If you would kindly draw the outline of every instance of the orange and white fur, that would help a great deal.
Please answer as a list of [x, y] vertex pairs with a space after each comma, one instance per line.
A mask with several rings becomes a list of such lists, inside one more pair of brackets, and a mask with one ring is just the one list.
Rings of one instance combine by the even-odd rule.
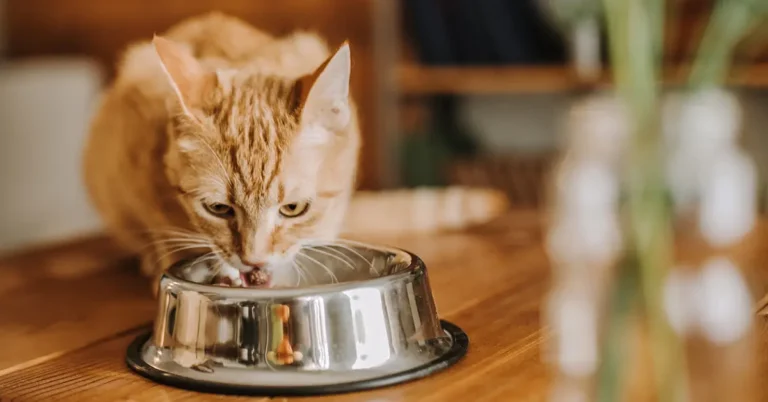
[[361, 138], [355, 106], [349, 95], [350, 49], [346, 42], [333, 55], [324, 41], [314, 34], [299, 32], [280, 38], [272, 37], [235, 18], [215, 13], [184, 21], [150, 42], [134, 44], [127, 50], [113, 85], [108, 89], [93, 122], [84, 162], [86, 183], [93, 202], [111, 234], [130, 251], [140, 255], [143, 273], [155, 276], [176, 261], [194, 255], [223, 271], [238, 273], [260, 268], [272, 275], [272, 285], [287, 285], [291, 260], [301, 247], [335, 239], [340, 233], [375, 232], [401, 232], [458, 228], [492, 219], [507, 207], [501, 195], [491, 190], [457, 188], [358, 193], [353, 196]]

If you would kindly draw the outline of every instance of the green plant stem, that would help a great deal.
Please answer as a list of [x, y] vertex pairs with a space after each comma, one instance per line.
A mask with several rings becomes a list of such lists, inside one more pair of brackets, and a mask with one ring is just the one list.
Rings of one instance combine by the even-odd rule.
[[609, 299], [605, 338], [602, 350], [602, 358], [598, 376], [596, 402], [612, 402], [620, 400], [621, 388], [624, 382], [624, 376], [626, 365], [628, 361], [627, 327], [631, 322], [632, 315], [635, 314], [638, 306], [637, 267], [636, 259], [629, 255], [625, 257], [626, 262], [620, 265], [615, 288], [612, 291]]
[[665, 277], [672, 260], [671, 246], [673, 242], [670, 211], [667, 203], [663, 176], [658, 173], [659, 160], [649, 155], [638, 155], [633, 172], [629, 180], [630, 196], [628, 204], [629, 210], [632, 244], [637, 257], [642, 291], [654, 364], [654, 372], [658, 389], [659, 401], [678, 401], [683, 399], [680, 394], [686, 381], [683, 343], [671, 329], [668, 324], [663, 306], [663, 286]]
[[764, 15], [750, 2], [753, 0], [719, 0], [715, 8], [712, 17], [703, 37], [689, 77], [689, 85], [695, 90], [719, 86], [725, 82], [736, 45], [740, 42], [749, 31], [755, 28]]
[[647, 6], [651, 17], [649, 22], [652, 24], [651, 31], [653, 40], [652, 43], [654, 47], [654, 62], [656, 70], [656, 74], [659, 75], [663, 66], [664, 48], [665, 41], [664, 40], [665, 30], [666, 0], [646, 0]]
[[680, 400], [679, 389], [684, 377], [682, 348], [681, 343], [669, 328], [661, 303], [664, 277], [670, 263], [672, 240], [670, 222], [670, 213], [666, 197], [666, 187], [662, 170], [660, 142], [658, 74], [661, 36], [655, 30], [661, 29], [663, 16], [653, 15], [664, 10], [656, 1], [649, 3], [642, 0], [604, 0], [611, 50], [611, 56], [617, 87], [629, 109], [633, 132], [633, 138], [628, 169], [628, 199], [627, 203], [629, 228], [628, 249], [636, 254], [653, 358], [655, 377], [659, 400], [663, 402]]

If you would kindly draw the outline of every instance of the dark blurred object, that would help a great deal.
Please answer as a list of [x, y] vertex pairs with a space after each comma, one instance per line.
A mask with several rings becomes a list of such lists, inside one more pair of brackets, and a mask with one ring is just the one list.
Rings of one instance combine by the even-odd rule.
[[[544, 0], [401, 0], [406, 26], [407, 35], [417, 50], [419, 60], [426, 65], [449, 65], [550, 64], [563, 63], [567, 58], [567, 40], [539, 4]], [[665, 39], [664, 60], [669, 64], [688, 63], [698, 47], [699, 39], [708, 21], [708, 16], [712, 8], [713, 0], [676, 0], [669, 2]], [[742, 45], [735, 58], [763, 62], [768, 61], [768, 45], [753, 45], [749, 42]], [[607, 54], [604, 46], [601, 50], [601, 60], [607, 61]]]
[[531, 25], [525, 13], [519, 13], [521, 6], [525, 6], [525, 2], [508, 2], [504, 0], [485, 0], [473, 2], [479, 22], [488, 34], [488, 44], [493, 47], [495, 57], [494, 61], [507, 64], [521, 64], [536, 63], [536, 38], [532, 34]]
[[535, 0], [522, 0], [518, 1], [503, 2], [510, 8], [510, 13], [522, 28], [517, 30], [525, 33], [531, 42], [530, 46], [533, 50], [535, 64], [557, 64], [565, 62], [567, 55], [564, 38], [548, 24], [536, 4]]
[[508, 196], [512, 207], [518, 207], [535, 208], [543, 205], [543, 201], [545, 179], [551, 165], [555, 159], [556, 153], [532, 155], [512, 154], [493, 156], [481, 156], [473, 158], [456, 159], [449, 164], [448, 169], [449, 184], [454, 184], [472, 186], [485, 186], [494, 188], [504, 191]]
[[450, 152], [440, 137], [430, 130], [410, 133], [402, 139], [400, 155], [402, 163], [402, 185], [406, 187], [433, 186], [440, 186], [445, 185], [445, 178], [443, 172], [446, 161], [450, 158]]
[[406, 28], [418, 51], [420, 62], [429, 65], [461, 64], [466, 65], [529, 64], [559, 63], [565, 60], [563, 41], [556, 32], [545, 23], [533, 0], [410, 0], [402, 2], [405, 16]]
[[466, 158], [474, 156], [477, 152], [478, 148], [477, 142], [471, 131], [460, 121], [456, 118], [458, 105], [454, 96], [436, 96], [417, 103], [405, 104], [401, 109], [401, 113], [405, 113], [409, 120], [404, 128], [404, 138], [401, 147], [403, 165], [403, 186], [437, 186], [446, 184], [446, 164], [456, 158]]
[[449, 36], [447, 24], [438, 4], [435, 0], [407, 0], [404, 5], [406, 26], [410, 28], [411, 34], [418, 45], [418, 50], [421, 62], [427, 65], [449, 65], [457, 62], [457, 57]]
[[430, 0], [442, 3], [442, 11], [447, 19], [453, 45], [457, 50], [459, 57], [459, 64], [471, 65], [476, 64], [491, 64], [497, 61], [484, 20], [478, 13], [476, 0]]
[[463, 122], [456, 118], [459, 105], [455, 96], [436, 96], [432, 101], [433, 109], [433, 113], [432, 125], [437, 133], [439, 133], [447, 148], [451, 150], [451, 155], [464, 157], [474, 155], [478, 149], [477, 141], [469, 128]]

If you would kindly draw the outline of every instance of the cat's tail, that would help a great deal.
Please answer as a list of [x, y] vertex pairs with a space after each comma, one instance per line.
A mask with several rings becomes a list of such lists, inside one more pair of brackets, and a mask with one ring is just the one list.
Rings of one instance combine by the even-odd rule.
[[456, 186], [441, 188], [423, 188], [381, 191], [361, 191], [354, 194], [349, 207], [343, 233], [348, 234], [396, 234], [433, 232], [459, 229], [488, 222], [505, 212], [509, 207], [508, 198], [501, 192], [493, 189]]

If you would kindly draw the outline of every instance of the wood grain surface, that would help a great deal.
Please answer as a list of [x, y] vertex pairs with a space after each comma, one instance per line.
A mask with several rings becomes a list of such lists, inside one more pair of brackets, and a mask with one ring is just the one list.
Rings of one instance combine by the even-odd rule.
[[[147, 281], [139, 276], [133, 264], [121, 257], [107, 241], [92, 241], [54, 250], [17, 256], [0, 262], [0, 391], [0, 400], [29, 401], [149, 401], [264, 400], [268, 398], [242, 398], [190, 392], [153, 383], [131, 372], [124, 364], [124, 354], [129, 343], [151, 323], [155, 308]], [[466, 232], [439, 235], [357, 239], [407, 248], [421, 256], [428, 265], [434, 294], [441, 317], [461, 326], [470, 335], [470, 352], [456, 366], [422, 380], [368, 392], [312, 398], [274, 398], [291, 401], [480, 401], [540, 401], [546, 398], [550, 375], [539, 354], [544, 337], [539, 310], [548, 285], [549, 267], [542, 245], [540, 214], [532, 211], [518, 211], [491, 225]], [[759, 232], [757, 239], [767, 239]]]

